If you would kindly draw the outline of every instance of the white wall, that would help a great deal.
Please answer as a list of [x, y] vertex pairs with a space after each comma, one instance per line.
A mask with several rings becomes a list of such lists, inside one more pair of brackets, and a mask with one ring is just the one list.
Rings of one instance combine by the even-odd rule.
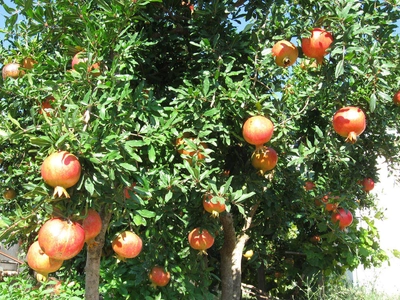
[[381, 248], [387, 252], [391, 258], [390, 261], [390, 266], [386, 263], [380, 268], [374, 268], [365, 270], [362, 266], [353, 272], [353, 279], [355, 284], [362, 285], [390, 295], [400, 295], [400, 259], [396, 258], [391, 254], [391, 250], [396, 249], [400, 251], [400, 183], [396, 183], [394, 178], [389, 176], [386, 163], [381, 163], [380, 173], [380, 182], [376, 183], [374, 190], [370, 191], [378, 196], [378, 206], [385, 210], [385, 219], [381, 221], [374, 221], [379, 231], [381, 239]]

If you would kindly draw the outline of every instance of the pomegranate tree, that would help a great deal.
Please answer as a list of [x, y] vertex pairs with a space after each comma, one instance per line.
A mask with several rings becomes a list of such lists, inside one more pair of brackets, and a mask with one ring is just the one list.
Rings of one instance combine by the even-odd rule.
[[253, 116], [246, 120], [243, 126], [242, 133], [244, 138], [248, 143], [256, 146], [256, 148], [260, 148], [271, 139], [273, 133], [274, 127], [273, 123], [267, 118], [263, 116]]
[[201, 229], [197, 227], [190, 232], [188, 236], [189, 243], [192, 248], [196, 250], [199, 250], [199, 254], [207, 254], [206, 250], [210, 248], [214, 243], [214, 237], [205, 229]]
[[88, 209], [86, 217], [83, 219], [82, 224], [85, 234], [85, 242], [90, 246], [94, 244], [94, 240], [96, 236], [100, 233], [102, 226], [102, 221], [100, 216], [98, 212], [93, 209]]
[[339, 223], [339, 228], [342, 230], [347, 227], [351, 225], [353, 221], [353, 217], [352, 213], [348, 210], [346, 210], [343, 208], [339, 208], [332, 214], [331, 219], [334, 224]]
[[45, 183], [53, 187], [54, 187], [54, 191], [53, 196], [57, 196], [59, 197], [64, 196], [68, 198], [70, 197], [66, 190], [68, 188], [72, 187], [79, 181], [81, 173], [81, 166], [77, 157], [70, 153], [66, 151], [61, 151], [52, 154], [45, 159], [41, 167], [41, 174], [43, 179]]
[[278, 161], [278, 156], [276, 152], [273, 148], [264, 146], [261, 148], [259, 148], [254, 151], [252, 155], [251, 160], [253, 167], [261, 171], [261, 175], [262, 174], [273, 169], [276, 165]]
[[133, 258], [139, 255], [142, 249], [142, 241], [140, 237], [133, 232], [127, 231], [125, 231], [121, 233], [112, 241], [112, 247], [118, 258], [123, 259], [129, 258]]
[[29, 248], [27, 254], [27, 262], [30, 268], [34, 270], [38, 273], [41, 274], [43, 279], [46, 280], [48, 276], [48, 274], [57, 271], [62, 265], [64, 261], [51, 258], [42, 250], [40, 246], [38, 241], [35, 241]]
[[154, 266], [151, 270], [149, 274], [149, 278], [153, 285], [156, 286], [162, 287], [167, 285], [169, 283], [170, 279], [170, 273], [164, 270], [166, 269], [163, 268], [158, 266]]
[[323, 60], [323, 57], [327, 54], [327, 50], [330, 46], [333, 41], [333, 37], [331, 33], [321, 28], [314, 28], [311, 32], [311, 36], [306, 38], [302, 38], [302, 50], [305, 55], [311, 58], [315, 58], [318, 64], [322, 64]]
[[298, 56], [298, 50], [296, 46], [292, 43], [288, 41], [284, 40], [282, 40], [275, 43], [272, 49], [272, 54], [275, 58], [275, 61], [277, 65], [283, 67], [287, 67], [292, 65], [295, 63]]
[[61, 260], [67, 260], [72, 258], [78, 254], [83, 248], [85, 241], [85, 232], [82, 226], [78, 223], [70, 220], [66, 220], [59, 218], [52, 218], [44, 223], [38, 233], [38, 241], [41, 248], [50, 258]]
[[359, 107], [347, 106], [349, 107], [344, 107], [338, 110], [335, 114], [333, 118], [333, 127], [336, 133], [343, 137], [346, 137], [346, 142], [353, 143], [357, 142], [357, 137], [362, 133], [363, 133], [366, 127], [366, 117], [363, 111]]
[[215, 203], [212, 201], [213, 197], [211, 194], [205, 194], [203, 198], [203, 208], [208, 212], [215, 218], [219, 216], [219, 214], [225, 211], [226, 210], [226, 206], [224, 202], [218, 201], [215, 202]]

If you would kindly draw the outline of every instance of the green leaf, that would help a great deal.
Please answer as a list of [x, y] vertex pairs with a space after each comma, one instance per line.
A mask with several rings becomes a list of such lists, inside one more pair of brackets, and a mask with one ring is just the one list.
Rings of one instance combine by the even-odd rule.
[[392, 253], [396, 258], [400, 259], [400, 251], [396, 249], [394, 249], [393, 248]]
[[95, 190], [94, 187], [94, 185], [90, 178], [86, 178], [86, 179], [84, 184], [86, 191], [88, 191], [90, 195], [93, 195]]
[[7, 115], [9, 120], [18, 127], [18, 128], [23, 130], [23, 129], [18, 121], [11, 116], [9, 112], [8, 113]]
[[136, 226], [142, 226], [140, 225], [146, 226], [147, 223], [145, 219], [139, 215], [134, 215], [133, 217], [133, 221]]
[[137, 170], [135, 166], [131, 164], [125, 163], [120, 163], [119, 166], [129, 171], [135, 171]]
[[228, 193], [233, 177], [234, 176], [230, 176], [227, 180], [223, 186], [221, 190], [221, 193], [224, 194]]
[[239, 213], [243, 215], [244, 216], [246, 216], [245, 212], [245, 208], [244, 210], [243, 206], [239, 205], [235, 206], [238, 208]]
[[203, 83], [203, 94], [205, 97], [208, 96], [210, 85], [209, 78], [207, 77], [205, 77]]
[[341, 76], [344, 72], [344, 59], [343, 59], [339, 61], [336, 67], [335, 72], [335, 78], [337, 78]]
[[146, 218], [152, 218], [156, 216], [156, 213], [152, 211], [146, 210], [137, 210], [136, 213], [137, 213], [143, 217]]
[[148, 149], [148, 155], [150, 162], [153, 162], [153, 164], [156, 160], [156, 155], [155, 150], [153, 146], [154, 145], [150, 145]]
[[372, 93], [370, 97], [369, 106], [370, 111], [373, 112], [374, 112], [375, 108], [376, 108], [376, 104], [377, 98], [375, 93]]
[[33, 145], [40, 146], [40, 147], [44, 146], [48, 146], [52, 145], [53, 142], [52, 141], [49, 137], [45, 136], [40, 136], [42, 137], [30, 137], [30, 143]]
[[239, 197], [239, 198], [234, 200], [236, 204], [237, 203], [241, 202], [251, 197], [257, 193], [254, 192], [249, 192], [251, 193], [244, 194]]

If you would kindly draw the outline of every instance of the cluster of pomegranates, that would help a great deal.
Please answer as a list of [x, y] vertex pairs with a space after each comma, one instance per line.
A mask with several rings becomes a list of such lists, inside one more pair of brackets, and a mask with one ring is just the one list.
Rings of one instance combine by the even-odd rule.
[[[328, 54], [327, 50], [333, 42], [333, 37], [331, 33], [321, 28], [314, 28], [311, 32], [311, 36], [302, 39], [301, 47], [304, 55], [310, 58], [315, 58], [318, 64], [322, 64], [324, 56]], [[275, 58], [275, 61], [278, 66], [287, 67], [293, 65], [296, 61], [298, 57], [298, 48], [294, 44], [286, 40], [282, 40], [275, 43], [272, 49], [272, 54]]]
[[38, 63], [35, 60], [30, 57], [25, 57], [21, 63], [14, 62], [6, 63], [3, 67], [2, 72], [2, 76], [3, 80], [6, 80], [6, 78], [11, 78], [16, 79], [25, 75], [25, 70], [31, 70], [34, 66], [35, 63]]
[[[37, 61], [30, 57], [25, 57], [21, 63], [16, 62], [12, 62], [4, 64], [2, 71], [2, 76], [3, 80], [10, 78], [16, 79], [22, 77], [26, 72], [24, 71], [33, 69], [34, 65], [37, 64]], [[43, 101], [39, 101], [39, 109], [38, 113], [42, 115], [44, 111], [47, 116], [51, 116], [51, 114], [54, 110], [54, 106], [55, 98], [52, 96], [47, 96]], [[72, 70], [76, 70], [79, 63], [88, 63], [88, 54], [84, 51], [78, 51], [73, 57], [71, 63]], [[87, 72], [96, 77], [101, 75], [101, 67], [99, 62], [97, 62], [92, 64], [87, 67]]]
[[[352, 106], [340, 108], [333, 117], [333, 127], [336, 133], [346, 138], [346, 142], [353, 143], [357, 142], [357, 137], [366, 129], [366, 120], [365, 113], [360, 108]], [[324, 29], [320, 28], [314, 28], [311, 32], [311, 36], [302, 39], [301, 46], [303, 54], [308, 57], [316, 60], [317, 64], [322, 64], [324, 56], [328, 54], [328, 50], [334, 40], [332, 34]], [[275, 61], [278, 66], [287, 67], [294, 64], [298, 57], [298, 48], [292, 43], [285, 40], [277, 41], [272, 48], [272, 54], [275, 58]], [[396, 105], [400, 105], [400, 91], [393, 96], [393, 101]]]
[[[351, 225], [353, 221], [353, 217], [351, 212], [339, 206], [339, 202], [336, 202], [339, 197], [337, 196], [331, 196], [331, 193], [325, 195], [320, 199], [315, 199], [315, 204], [318, 206], [324, 205], [326, 211], [332, 212], [331, 219], [334, 224], [338, 223], [339, 228], [342, 230]], [[372, 178], [367, 177], [361, 181], [357, 182], [362, 185], [365, 192], [369, 193], [374, 187], [374, 182]], [[311, 181], [306, 181], [304, 187], [306, 191], [312, 190], [317, 186]]]
[[38, 239], [29, 248], [27, 254], [27, 259], [28, 265], [40, 275], [39, 280], [47, 280], [48, 274], [58, 270], [62, 266], [63, 261], [74, 258], [83, 248], [86, 241], [89, 247], [95, 243], [94, 238], [100, 233], [102, 226], [101, 216], [93, 209], [89, 209], [84, 219], [79, 222], [71, 219], [66, 219], [54, 217], [45, 222], [40, 229], [38, 233]]
[[208, 146], [206, 143], [199, 141], [199, 139], [190, 135], [190, 134], [185, 132], [182, 137], [177, 138], [175, 141], [175, 146], [178, 152], [182, 157], [182, 158], [186, 160], [190, 163], [191, 165], [194, 157], [196, 161], [201, 161], [205, 159], [204, 150], [208, 148]]
[[242, 134], [244, 139], [250, 144], [255, 146], [255, 149], [251, 157], [251, 162], [254, 168], [256, 168], [262, 174], [273, 169], [276, 165], [278, 161], [278, 156], [275, 150], [271, 147], [263, 145], [270, 141], [273, 133], [274, 127], [273, 123], [267, 118], [263, 116], [259, 115], [248, 118], [245, 122], [242, 129]]

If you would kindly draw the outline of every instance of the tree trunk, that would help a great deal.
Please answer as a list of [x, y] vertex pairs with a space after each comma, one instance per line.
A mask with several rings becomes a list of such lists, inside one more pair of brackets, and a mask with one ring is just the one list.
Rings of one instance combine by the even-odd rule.
[[95, 244], [87, 248], [87, 257], [85, 271], [85, 300], [99, 300], [99, 290], [100, 264], [102, 251], [105, 241], [105, 236], [112, 214], [110, 206], [104, 206], [100, 212], [100, 214], [102, 221], [102, 228], [100, 233], [95, 239]]
[[242, 234], [238, 239], [236, 236], [232, 215], [229, 213], [221, 217], [221, 222], [223, 227], [224, 237], [224, 243], [221, 250], [221, 269], [222, 291], [222, 300], [232, 300], [241, 299], [241, 269], [242, 255], [245, 244], [249, 238], [247, 234]]
[[221, 300], [241, 300], [241, 274], [242, 276], [241, 268], [242, 256], [244, 247], [249, 238], [245, 231], [250, 227], [254, 214], [258, 207], [259, 203], [256, 203], [251, 209], [248, 216], [247, 216], [245, 224], [239, 236], [237, 238], [233, 221], [233, 217], [231, 213], [220, 214], [220, 220], [223, 228], [224, 238], [224, 243], [220, 251], [221, 255], [221, 292], [222, 290]]
[[[237, 291], [238, 287], [234, 286], [233, 271], [232, 267], [233, 265], [232, 257], [233, 253], [236, 243], [236, 236], [232, 215], [229, 213], [219, 215], [223, 228], [224, 242], [222, 247], [220, 251], [221, 255], [221, 287], [222, 293], [221, 300], [228, 300], [241, 299], [239, 298], [234, 298], [234, 295], [237, 295]], [[241, 288], [239, 284], [239, 293]]]

